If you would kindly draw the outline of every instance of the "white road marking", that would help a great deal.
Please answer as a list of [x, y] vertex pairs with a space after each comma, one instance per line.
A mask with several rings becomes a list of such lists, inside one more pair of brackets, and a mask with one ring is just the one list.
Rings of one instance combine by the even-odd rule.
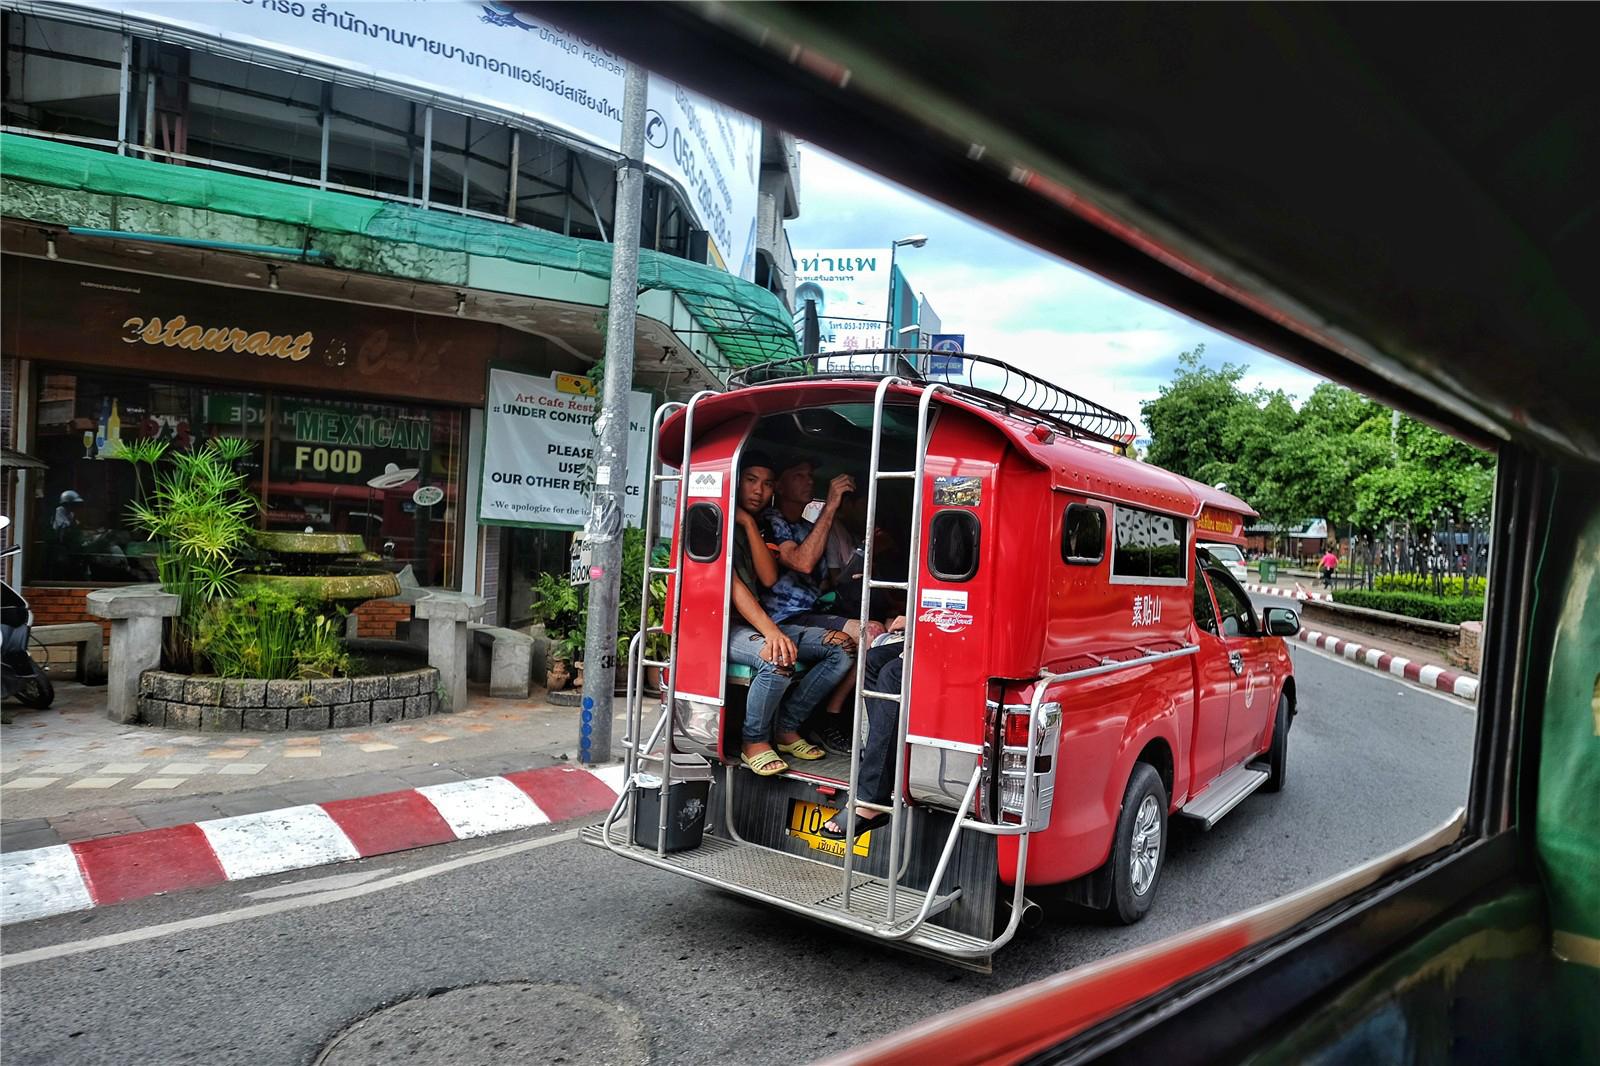
[[1432, 687], [1436, 685], [1437, 678], [1445, 671], [1442, 667], [1431, 665], [1426, 665], [1420, 668], [1418, 680], [1422, 685]]
[[1381, 657], [1384, 653], [1379, 649], [1372, 648], [1365, 651], [1364, 658], [1367, 664], [1372, 667], [1378, 667]]
[[71, 848], [65, 844], [0, 855], [0, 925], [90, 908], [93, 903]]
[[331, 890], [307, 896], [261, 903], [237, 909], [76, 941], [8, 953], [0, 957], [0, 970], [158, 938], [178, 933], [221, 926], [359, 898], [485, 862], [496, 860], [545, 846], [575, 840], [580, 830], [573, 829], [548, 837], [490, 848], [457, 858], [367, 884]]
[[1411, 664], [1408, 658], [1396, 656], [1391, 661], [1389, 672], [1398, 677], [1404, 677], [1405, 673], [1405, 668]]
[[325, 811], [313, 804], [239, 816], [198, 822], [229, 879], [234, 880], [359, 858], [359, 853], [344, 832]]
[[550, 822], [549, 817], [518, 787], [501, 777], [489, 777], [418, 787], [417, 791], [430, 801], [458, 838], [470, 838], [497, 832], [526, 828]]
[[1456, 696], [1475, 701], [1478, 689], [1478, 679], [1468, 676], [1458, 676], [1452, 688]]

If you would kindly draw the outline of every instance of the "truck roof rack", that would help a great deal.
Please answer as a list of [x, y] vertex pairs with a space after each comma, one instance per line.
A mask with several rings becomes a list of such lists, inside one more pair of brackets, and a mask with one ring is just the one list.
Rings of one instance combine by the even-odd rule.
[[924, 349], [875, 349], [813, 354], [770, 361], [736, 370], [728, 379], [729, 390], [781, 382], [840, 380], [878, 380], [891, 375], [912, 381], [943, 384], [968, 401], [1017, 417], [1045, 422], [1069, 436], [1124, 448], [1133, 441], [1137, 429], [1128, 417], [1003, 362], [971, 353], [939, 353]]

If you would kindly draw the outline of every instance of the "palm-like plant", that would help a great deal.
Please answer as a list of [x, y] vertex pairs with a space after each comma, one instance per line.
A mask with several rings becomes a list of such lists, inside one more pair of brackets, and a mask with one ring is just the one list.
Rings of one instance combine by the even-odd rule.
[[250, 542], [259, 502], [246, 491], [247, 478], [235, 465], [251, 451], [250, 441], [220, 436], [191, 451], [171, 450], [165, 442], [149, 440], [125, 441], [117, 456], [135, 466], [139, 497], [130, 506], [130, 521], [160, 546], [156, 564], [163, 589], [180, 596], [181, 606], [168, 637], [167, 656], [174, 667], [187, 668], [194, 664], [193, 642], [204, 610], [212, 601], [235, 594], [242, 569], [240, 556]]

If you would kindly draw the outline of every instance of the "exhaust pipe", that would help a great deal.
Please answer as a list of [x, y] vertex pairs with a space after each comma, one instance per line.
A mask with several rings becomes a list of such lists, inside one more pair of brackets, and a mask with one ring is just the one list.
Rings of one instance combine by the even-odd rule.
[[[1030, 930], [1036, 928], [1042, 923], [1043, 915], [1041, 907], [1031, 899], [1024, 897], [1020, 928]], [[1004, 908], [1002, 927], [1009, 923], [1012, 904], [1008, 898], [1001, 901]]]

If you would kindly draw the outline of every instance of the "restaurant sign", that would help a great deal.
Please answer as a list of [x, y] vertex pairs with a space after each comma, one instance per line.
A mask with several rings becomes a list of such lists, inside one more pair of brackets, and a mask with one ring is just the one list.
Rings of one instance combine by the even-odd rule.
[[[593, 427], [597, 402], [585, 379], [572, 375], [536, 376], [497, 368], [490, 370], [479, 520], [488, 524], [583, 527], [589, 511], [589, 498], [595, 479], [612, 479], [613, 473], [604, 466], [596, 467]], [[629, 395], [628, 473], [624, 493], [626, 521], [633, 526], [641, 524], [651, 400], [647, 393], [633, 392]]]

